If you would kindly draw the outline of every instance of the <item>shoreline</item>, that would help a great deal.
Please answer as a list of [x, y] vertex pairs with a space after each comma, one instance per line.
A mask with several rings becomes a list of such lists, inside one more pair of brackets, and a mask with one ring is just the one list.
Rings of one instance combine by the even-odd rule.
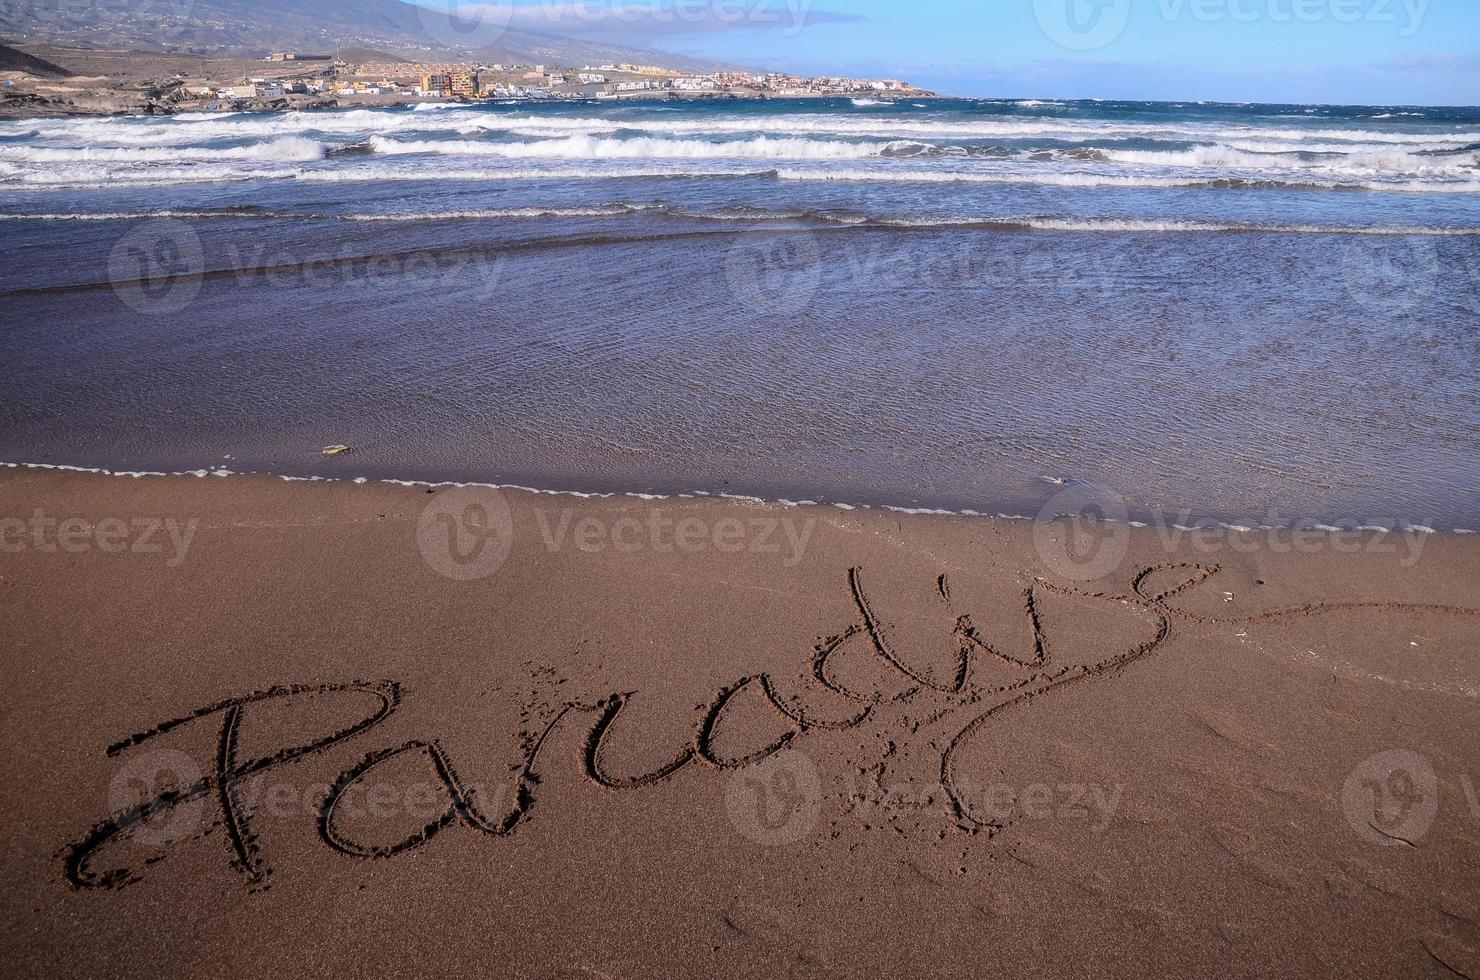
[[[543, 496], [595, 500], [630, 499], [644, 501], [689, 500], [722, 500], [785, 508], [823, 508], [847, 512], [868, 511], [902, 515], [951, 517], [990, 521], [1027, 522], [1072, 518], [1093, 524], [1120, 525], [1133, 529], [1183, 533], [1207, 531], [1262, 534], [1275, 533], [1377, 534], [1470, 536], [1480, 534], [1480, 528], [1442, 527], [1396, 521], [1390, 525], [1346, 523], [1337, 525], [1318, 518], [1291, 518], [1289, 522], [1276, 525], [1238, 518], [1202, 516], [1193, 524], [1176, 523], [1169, 512], [1154, 509], [1109, 516], [1098, 507], [1097, 498], [1075, 481], [1045, 478], [1045, 482], [1066, 488], [1061, 493], [1072, 493], [1073, 512], [1055, 512], [1046, 504], [1034, 515], [981, 508], [953, 508], [925, 505], [853, 500], [812, 499], [705, 489], [634, 490], [544, 486], [482, 480], [347, 475], [295, 474], [252, 469], [237, 470], [223, 464], [177, 470], [123, 469], [87, 465], [0, 460], [0, 470], [30, 470], [129, 478], [239, 478], [313, 484], [372, 485], [430, 488], [475, 488]], [[1186, 509], [1174, 513], [1179, 521], [1193, 518], [1194, 511]], [[1080, 513], [1088, 505], [1095, 505], [1092, 518]]]
[[[506, 105], [535, 106], [590, 104], [601, 105], [675, 102], [697, 102], [854, 101], [856, 97], [832, 94], [767, 95], [763, 94], [684, 92], [657, 97], [650, 94], [616, 95], [611, 97], [573, 96], [555, 98], [511, 97], [465, 100], [441, 98], [354, 99], [341, 96], [301, 99], [297, 104], [285, 99], [274, 100], [277, 104], [259, 100], [239, 100], [230, 106], [208, 108], [209, 103], [164, 105], [149, 102], [116, 100], [108, 105], [80, 105], [16, 98], [0, 103], [0, 121], [88, 118], [166, 118], [184, 115], [282, 114], [351, 111], [359, 109], [385, 109], [416, 108], [426, 105], [453, 105], [469, 108]], [[868, 97], [879, 104], [949, 100], [954, 97], [937, 94], [908, 96], [882, 94]], [[67, 110], [47, 114], [44, 109], [64, 106]]]

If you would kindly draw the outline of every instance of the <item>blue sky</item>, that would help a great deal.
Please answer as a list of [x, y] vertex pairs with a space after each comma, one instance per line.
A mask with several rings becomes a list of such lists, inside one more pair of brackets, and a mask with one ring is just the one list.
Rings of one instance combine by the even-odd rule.
[[1480, 104], [1480, 3], [1475, 0], [920, 0], [914, 4], [893, 0], [495, 0], [514, 5], [511, 26], [798, 72], [904, 77], [947, 94], [1008, 97], [1190, 99], [1388, 104]]

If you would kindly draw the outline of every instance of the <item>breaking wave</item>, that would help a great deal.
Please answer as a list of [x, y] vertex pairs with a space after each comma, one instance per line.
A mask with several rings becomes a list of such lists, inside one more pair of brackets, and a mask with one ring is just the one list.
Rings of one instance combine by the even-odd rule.
[[716, 159], [739, 158], [804, 160], [860, 159], [902, 151], [913, 146], [928, 149], [922, 145], [897, 141], [886, 144], [827, 141], [759, 136], [751, 139], [724, 141], [678, 140], [647, 138], [616, 139], [579, 135], [533, 142], [503, 143], [462, 140], [438, 141], [400, 141], [378, 136], [371, 137], [369, 143], [376, 153], [390, 155], [415, 154], [467, 155], [517, 159], [544, 158], [569, 159], [614, 159], [637, 158], [677, 159]]
[[854, 181], [934, 183], [970, 183], [1091, 188], [1161, 188], [1351, 190], [1375, 190], [1417, 193], [1480, 193], [1480, 179], [1442, 183], [1422, 180], [1349, 181], [1316, 179], [1316, 175], [1279, 178], [1217, 177], [1186, 175], [1123, 174], [1076, 172], [971, 172], [940, 170], [889, 171], [877, 169], [830, 170], [781, 169], [777, 173], [778, 179], [801, 181]]
[[189, 161], [244, 160], [275, 162], [306, 162], [322, 159], [329, 148], [326, 144], [302, 137], [283, 137], [264, 142], [234, 147], [57, 147], [18, 145], [0, 145], [0, 160], [34, 163], [106, 162], [111, 163], [176, 163]]
[[229, 182], [581, 181], [751, 177], [793, 182], [1014, 186], [1030, 188], [1339, 191], [1470, 194], [1480, 191], [1480, 126], [1470, 114], [1449, 115], [1450, 124], [1404, 119], [1398, 109], [1341, 117], [1278, 112], [1231, 117], [1227, 109], [1142, 110], [1025, 99], [1007, 102], [985, 115], [978, 104], [913, 112], [911, 106], [892, 103], [875, 111], [866, 97], [851, 109], [649, 106], [501, 108], [438, 104], [410, 108], [276, 113], [194, 113], [173, 117], [46, 119], [0, 122], [0, 189], [28, 191], [126, 184], [135, 188]]
[[165, 218], [199, 220], [216, 219], [298, 221], [415, 223], [488, 220], [619, 218], [642, 214], [655, 214], [689, 221], [851, 227], [882, 227], [917, 230], [978, 228], [1011, 231], [1051, 231], [1085, 233], [1137, 234], [1218, 233], [1399, 236], [1404, 237], [1480, 237], [1480, 228], [1425, 226], [1361, 226], [1096, 217], [1017, 216], [945, 216], [903, 217], [847, 211], [802, 208], [774, 209], [742, 205], [702, 209], [666, 202], [616, 202], [579, 207], [562, 206], [470, 209], [403, 213], [306, 213], [255, 208], [177, 209], [125, 212], [0, 214], [0, 221], [140, 221]]

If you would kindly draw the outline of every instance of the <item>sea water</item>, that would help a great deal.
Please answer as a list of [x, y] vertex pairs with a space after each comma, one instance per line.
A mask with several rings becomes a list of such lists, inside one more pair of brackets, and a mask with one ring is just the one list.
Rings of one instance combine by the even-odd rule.
[[1480, 512], [1480, 109], [934, 99], [875, 103], [843, 100], [550, 103], [0, 122], [0, 459], [162, 470], [217, 464], [276, 473], [517, 482], [536, 486], [669, 492], [701, 489], [800, 499], [1030, 514], [1076, 486], [1144, 512], [1475, 527]]

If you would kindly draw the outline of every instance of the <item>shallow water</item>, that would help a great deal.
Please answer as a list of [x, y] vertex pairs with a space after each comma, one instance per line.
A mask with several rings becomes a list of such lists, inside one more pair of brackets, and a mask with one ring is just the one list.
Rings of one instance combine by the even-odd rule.
[[[723, 490], [768, 496], [1034, 513], [1067, 487], [1124, 499], [1131, 512], [1188, 510], [1201, 516], [1474, 526], [1480, 518], [1480, 193], [1480, 110], [950, 102], [860, 107], [844, 102], [467, 108], [0, 123], [0, 351], [8, 370], [0, 404], [0, 459], [168, 469], [212, 464], [285, 473], [483, 479], [582, 489]], [[327, 443], [351, 444], [351, 454], [320, 457]]]

